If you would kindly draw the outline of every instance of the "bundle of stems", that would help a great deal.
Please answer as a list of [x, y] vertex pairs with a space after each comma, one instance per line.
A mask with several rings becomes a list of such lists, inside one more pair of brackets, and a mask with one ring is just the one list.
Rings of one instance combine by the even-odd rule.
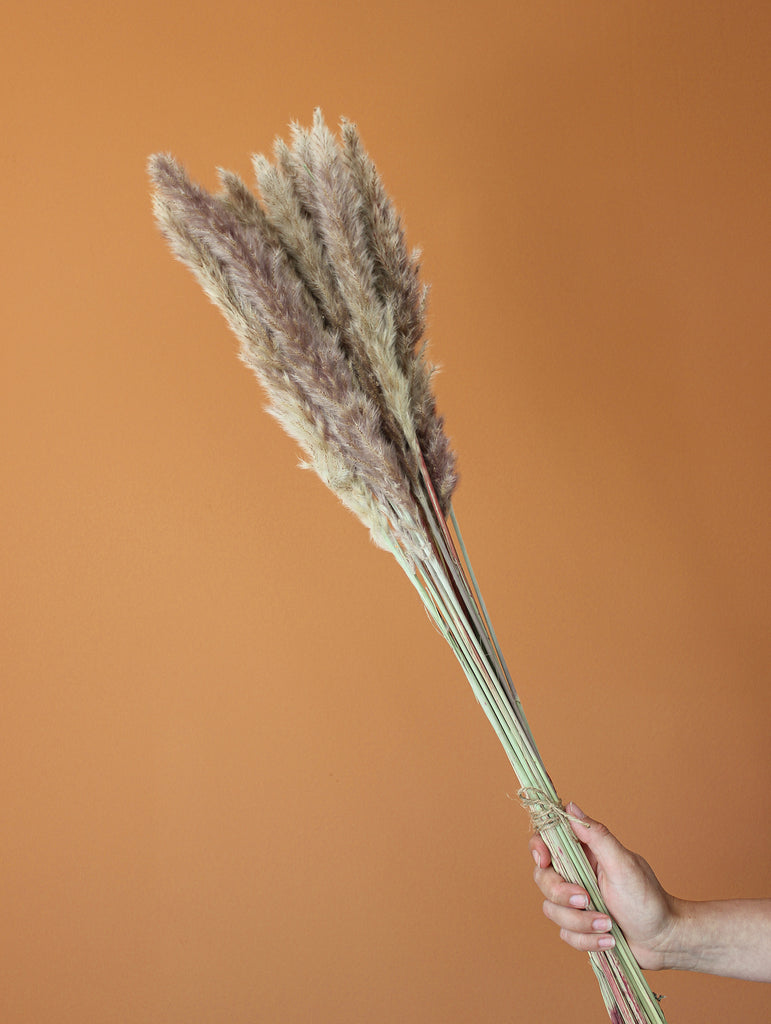
[[[221, 192], [212, 194], [193, 182], [171, 155], [157, 154], [149, 159], [156, 219], [174, 254], [191, 269], [240, 341], [240, 357], [254, 370], [268, 397], [268, 409], [299, 444], [309, 466], [367, 526], [375, 543], [392, 554], [412, 583], [437, 628], [455, 653], [519, 780], [521, 796], [561, 875], [588, 890], [594, 910], [607, 913], [594, 873], [574, 833], [537, 748], [485, 607], [451, 504], [457, 480], [456, 461], [437, 411], [423, 338], [427, 290], [419, 281], [419, 253], [407, 249], [402, 223], [353, 124], [343, 121], [337, 140], [317, 110], [311, 129], [292, 125], [290, 144], [277, 140], [274, 163], [260, 155], [254, 158], [258, 195], [232, 172], [220, 171]], [[617, 1024], [664, 1022], [663, 1014], [617, 926], [613, 925], [614, 949], [589, 954], [611, 1020]]]

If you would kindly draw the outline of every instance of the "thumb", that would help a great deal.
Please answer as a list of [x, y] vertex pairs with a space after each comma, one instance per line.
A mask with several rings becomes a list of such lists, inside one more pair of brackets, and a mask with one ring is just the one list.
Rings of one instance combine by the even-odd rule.
[[608, 867], [616, 863], [627, 853], [626, 849], [609, 830], [605, 825], [589, 817], [575, 803], [570, 802], [566, 809], [569, 816], [572, 829], [579, 841], [588, 848], [596, 862]]

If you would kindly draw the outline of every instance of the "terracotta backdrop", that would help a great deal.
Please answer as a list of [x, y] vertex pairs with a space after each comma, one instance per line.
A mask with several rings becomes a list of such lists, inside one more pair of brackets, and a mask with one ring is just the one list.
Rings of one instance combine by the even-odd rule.
[[[2, 552], [0, 771], [0, 1018], [4, 1024], [496, 1024], [606, 1020], [590, 967], [542, 916], [513, 775], [467, 684], [397, 567], [311, 475], [296, 470], [297, 452], [263, 410], [259, 387], [235, 357], [236, 344], [187, 271], [173, 261], [152, 224], [145, 167], [148, 153], [169, 149], [210, 187], [218, 164], [249, 176], [249, 156], [320, 104], [330, 121], [355, 119], [425, 257], [440, 400], [463, 470], [456, 509], [529, 717], [556, 784], [648, 857], [669, 889], [692, 899], [768, 894], [770, 595], [768, 118], [769, 4], [634, 2], [316, 3], [15, 2], [2, 12]], [[770, 986], [676, 973], [650, 976], [672, 1024], [769, 1020]]]

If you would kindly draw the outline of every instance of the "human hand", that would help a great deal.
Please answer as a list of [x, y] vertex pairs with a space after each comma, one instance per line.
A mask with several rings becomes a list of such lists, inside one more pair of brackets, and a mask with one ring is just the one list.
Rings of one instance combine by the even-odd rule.
[[[573, 831], [581, 843], [598, 880], [599, 888], [608, 910], [623, 933], [633, 954], [642, 968], [655, 970], [670, 966], [667, 956], [677, 924], [677, 900], [665, 892], [649, 865], [641, 856], [626, 849], [604, 825], [586, 816], [576, 805], [571, 803], [566, 807]], [[534, 878], [545, 899], [543, 909], [545, 916], [560, 927], [560, 937], [574, 948], [585, 951], [595, 951], [611, 948], [616, 942], [610, 934], [611, 922], [607, 916], [589, 908], [589, 895], [581, 886], [567, 882], [552, 868], [550, 853], [540, 836], [534, 835], [528, 843], [536, 863]]]

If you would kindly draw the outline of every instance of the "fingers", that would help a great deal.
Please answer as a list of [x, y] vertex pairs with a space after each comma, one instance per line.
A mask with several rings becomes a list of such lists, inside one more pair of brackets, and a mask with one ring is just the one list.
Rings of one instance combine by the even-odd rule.
[[646, 862], [638, 855], [627, 849], [608, 829], [605, 825], [587, 816], [575, 804], [569, 803], [567, 809], [574, 834], [580, 839], [588, 860], [598, 878], [606, 903], [614, 914], [616, 910], [611, 904], [611, 900], [630, 909], [630, 901], [634, 893], [641, 898], [644, 891], [650, 888], [651, 881], [656, 889], [661, 889]]
[[[610, 933], [613, 924], [609, 917], [589, 908], [589, 895], [581, 886], [566, 881], [552, 868], [550, 853], [541, 837], [535, 834], [528, 843], [535, 862], [534, 879], [545, 898], [543, 905], [544, 915], [559, 927], [561, 939], [577, 950], [594, 952], [614, 947], [616, 941]], [[604, 825], [589, 818], [572, 802], [566, 809], [571, 818], [571, 826], [577, 837], [584, 845], [592, 867], [596, 868], [599, 859], [616, 857], [626, 851]]]
[[538, 868], [545, 868], [549, 866], [551, 862], [550, 852], [540, 835], [536, 834], [529, 839], [529, 846], [535, 862]]
[[619, 855], [628, 852], [605, 825], [589, 817], [574, 803], [570, 802], [566, 808], [572, 830], [581, 843], [588, 848], [590, 860], [594, 868], [599, 861], [617, 859]]
[[547, 900], [557, 906], [577, 908], [584, 911], [589, 905], [589, 898], [587, 892], [579, 885], [565, 881], [551, 866], [551, 860], [549, 851], [542, 839], [538, 835], [531, 837], [529, 844], [536, 866], [534, 870], [534, 880]]
[[560, 938], [573, 948], [583, 951], [596, 951], [612, 948], [615, 944], [615, 939], [609, 933], [612, 926], [611, 920], [608, 916], [589, 910], [579, 910], [557, 904], [546, 899], [543, 905], [543, 914], [560, 928]]

